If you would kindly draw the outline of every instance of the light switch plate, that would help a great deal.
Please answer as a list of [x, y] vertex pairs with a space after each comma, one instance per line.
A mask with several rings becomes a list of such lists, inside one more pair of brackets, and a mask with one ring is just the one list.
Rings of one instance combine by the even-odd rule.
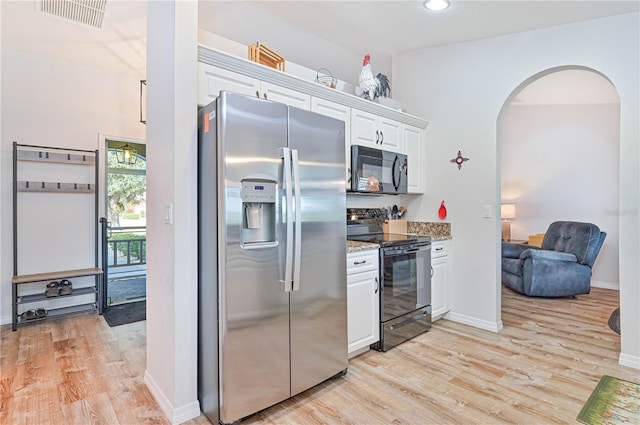
[[173, 224], [173, 205], [170, 203], [166, 203], [168, 204], [164, 204], [164, 223], [169, 225]]
[[491, 210], [491, 205], [484, 205], [483, 208], [483, 217], [486, 218], [491, 218], [492, 215]]

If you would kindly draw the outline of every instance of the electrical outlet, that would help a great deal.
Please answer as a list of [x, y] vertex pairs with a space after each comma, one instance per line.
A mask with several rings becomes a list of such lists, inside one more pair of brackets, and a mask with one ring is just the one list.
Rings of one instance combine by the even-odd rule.
[[483, 217], [486, 218], [492, 218], [491, 205], [484, 205], [483, 208]]

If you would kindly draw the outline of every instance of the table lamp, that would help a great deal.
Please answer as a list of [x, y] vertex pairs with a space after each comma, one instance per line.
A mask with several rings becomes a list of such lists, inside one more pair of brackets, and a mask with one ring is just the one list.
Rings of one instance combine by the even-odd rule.
[[502, 232], [502, 241], [511, 241], [511, 228], [510, 224], [509, 219], [512, 219], [516, 218], [516, 204], [508, 203], [504, 203], [506, 204], [501, 204]]

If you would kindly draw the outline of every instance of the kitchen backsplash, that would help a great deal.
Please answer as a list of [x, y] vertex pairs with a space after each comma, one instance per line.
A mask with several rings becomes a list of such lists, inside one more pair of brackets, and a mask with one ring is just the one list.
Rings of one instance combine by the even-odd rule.
[[424, 236], [430, 236], [433, 238], [451, 238], [451, 223], [435, 222], [420, 222], [408, 221], [407, 225], [407, 229], [408, 233], [413, 233]]

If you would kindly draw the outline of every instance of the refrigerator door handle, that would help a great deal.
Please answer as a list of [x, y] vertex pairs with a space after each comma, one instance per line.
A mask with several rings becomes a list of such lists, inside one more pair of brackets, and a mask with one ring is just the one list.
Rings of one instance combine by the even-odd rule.
[[284, 292], [291, 292], [293, 252], [293, 224], [292, 197], [292, 180], [291, 157], [290, 148], [282, 147], [281, 152], [283, 163], [285, 194], [285, 212], [286, 220], [285, 224], [286, 232], [285, 258], [284, 279], [281, 283], [284, 283]]
[[301, 198], [300, 187], [299, 164], [298, 153], [297, 149], [291, 149], [292, 157], [293, 172], [295, 195], [295, 229], [294, 234], [295, 238], [294, 247], [293, 287], [292, 290], [297, 292], [300, 288], [300, 277], [301, 255]]

